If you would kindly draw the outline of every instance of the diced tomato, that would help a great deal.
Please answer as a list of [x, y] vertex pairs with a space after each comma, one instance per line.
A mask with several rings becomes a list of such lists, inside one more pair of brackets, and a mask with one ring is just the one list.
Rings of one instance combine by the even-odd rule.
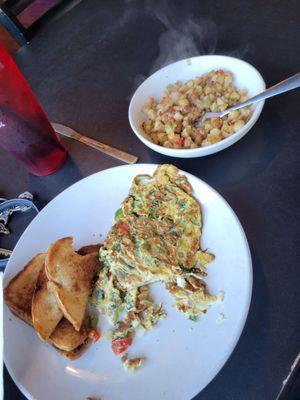
[[224, 71], [221, 69], [215, 71], [216, 74], [220, 74], [220, 75], [224, 74]]
[[132, 343], [132, 339], [130, 337], [126, 337], [124, 338], [116, 339], [112, 341], [112, 350], [116, 356], [124, 352]]
[[100, 338], [100, 333], [95, 329], [94, 329], [90, 331], [89, 334], [89, 338], [93, 340], [95, 342], [97, 342]]
[[127, 235], [129, 230], [127, 225], [125, 221], [120, 220], [120, 221], [117, 222], [115, 226], [116, 226], [116, 227], [122, 235]]
[[180, 137], [177, 141], [177, 143], [181, 146], [185, 145], [184, 144], [184, 138]]
[[171, 113], [173, 112], [173, 108], [171, 105], [168, 109], [168, 112]]
[[166, 97], [163, 97], [161, 101], [161, 104], [165, 104], [166, 100]]

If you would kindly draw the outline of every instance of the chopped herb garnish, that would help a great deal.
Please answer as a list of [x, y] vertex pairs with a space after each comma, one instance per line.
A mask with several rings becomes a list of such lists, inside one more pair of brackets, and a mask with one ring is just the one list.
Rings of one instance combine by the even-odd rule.
[[154, 219], [155, 218], [153, 213], [149, 213], [148, 216], [149, 219]]
[[180, 209], [184, 209], [186, 204], [186, 202], [182, 200], [180, 201], [179, 202], [179, 207]]
[[119, 208], [116, 212], [114, 216], [114, 219], [116, 222], [120, 220], [123, 216], [123, 212], [122, 208]]
[[120, 290], [120, 296], [122, 303], [124, 302], [126, 294], [127, 293]]
[[91, 328], [95, 329], [97, 327], [98, 321], [98, 317], [97, 315], [93, 315], [91, 316], [90, 317], [89, 324]]
[[120, 252], [121, 250], [121, 244], [119, 243], [115, 243], [113, 247], [115, 251]]
[[193, 315], [189, 317], [190, 320], [194, 322], [197, 322], [198, 321], [198, 317], [195, 315]]

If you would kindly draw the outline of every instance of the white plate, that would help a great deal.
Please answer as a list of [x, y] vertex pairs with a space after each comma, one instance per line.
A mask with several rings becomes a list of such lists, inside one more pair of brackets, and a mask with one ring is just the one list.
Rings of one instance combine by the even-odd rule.
[[146, 117], [141, 110], [149, 96], [159, 100], [164, 89], [169, 83], [174, 83], [178, 81], [184, 82], [189, 80], [215, 69], [223, 69], [232, 72], [234, 85], [240, 89], [246, 89], [250, 98], [266, 89], [265, 88], [265, 83], [260, 73], [250, 64], [242, 60], [232, 57], [216, 55], [210, 55], [208, 56], [200, 56], [182, 60], [171, 64], [161, 69], [153, 74], [140, 85], [133, 96], [129, 106], [129, 122], [134, 132], [141, 141], [147, 146], [155, 151], [168, 156], [184, 158], [194, 158], [209, 155], [220, 151], [230, 146], [239, 140], [250, 130], [257, 120], [263, 108], [264, 101], [257, 103], [252, 106], [252, 116], [242, 129], [223, 140], [212, 145], [191, 149], [173, 149], [154, 144], [143, 130], [141, 126]]
[[[252, 270], [250, 253], [244, 232], [235, 214], [221, 196], [208, 185], [192, 175], [185, 173], [193, 187], [195, 196], [202, 205], [204, 224], [201, 246], [209, 249], [217, 257], [208, 267], [208, 287], [214, 293], [225, 291], [224, 303], [213, 306], [205, 316], [196, 324], [171, 307], [171, 300], [165, 290], [157, 283], [154, 288], [154, 296], [158, 301], [163, 300], [168, 317], [144, 336], [136, 338], [128, 354], [147, 356], [147, 361], [137, 373], [125, 373], [118, 358], [111, 353], [109, 340], [103, 339], [91, 346], [81, 358], [72, 362], [67, 361], [50, 346], [40, 341], [33, 329], [11, 314], [6, 306], [4, 310], [4, 354], [6, 366], [19, 388], [29, 399], [44, 400], [62, 399], [67, 400], [84, 400], [86, 396], [100, 396], [102, 400], [151, 400], [155, 399], [174, 400], [189, 400], [209, 383], [222, 367], [232, 352], [243, 329], [250, 303], [252, 287]], [[17, 243], [6, 270], [4, 280], [5, 284], [19, 271], [33, 255], [46, 249], [49, 244], [59, 238], [70, 235], [74, 237], [75, 247], [98, 242], [104, 238], [112, 224], [113, 215], [127, 194], [134, 176], [140, 173], [153, 173], [155, 165], [140, 164], [109, 169], [90, 176], [74, 184], [51, 201], [31, 223]], [[225, 318], [220, 321], [221, 312]]]

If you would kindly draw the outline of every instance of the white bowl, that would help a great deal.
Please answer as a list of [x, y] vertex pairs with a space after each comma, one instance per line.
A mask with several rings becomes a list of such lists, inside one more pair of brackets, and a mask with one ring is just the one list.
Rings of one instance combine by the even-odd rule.
[[200, 56], [182, 60], [171, 64], [159, 70], [149, 77], [138, 87], [131, 100], [129, 107], [129, 119], [131, 127], [137, 136], [146, 146], [159, 153], [170, 156], [185, 158], [192, 158], [204, 156], [218, 152], [228, 147], [236, 142], [244, 136], [252, 127], [257, 120], [263, 108], [264, 100], [252, 106], [252, 116], [242, 129], [223, 140], [209, 146], [192, 149], [177, 149], [167, 148], [153, 143], [147, 134], [142, 130], [142, 124], [147, 118], [141, 111], [147, 99], [151, 97], [159, 100], [164, 89], [169, 83], [174, 83], [177, 81], [187, 81], [215, 69], [222, 69], [230, 71], [233, 75], [233, 82], [236, 87], [240, 89], [246, 89], [249, 97], [251, 97], [265, 90], [265, 82], [261, 75], [253, 66], [246, 62], [236, 58], [226, 56], [214, 55]]

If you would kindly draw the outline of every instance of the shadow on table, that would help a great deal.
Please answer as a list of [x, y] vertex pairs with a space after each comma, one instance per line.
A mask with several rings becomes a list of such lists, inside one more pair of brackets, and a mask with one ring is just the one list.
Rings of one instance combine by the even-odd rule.
[[64, 190], [76, 182], [83, 178], [82, 173], [69, 155], [66, 161], [62, 167], [56, 172], [48, 176], [42, 177], [38, 177], [30, 174], [29, 183], [29, 191], [33, 193], [36, 199], [36, 202], [39, 209], [43, 208], [47, 203]]
[[23, 400], [27, 399], [22, 395], [22, 394], [18, 388], [17, 388], [9, 374], [5, 366], [4, 367], [3, 375], [4, 383], [4, 399]]
[[[253, 267], [253, 288], [251, 304], [247, 320], [242, 334], [237, 345], [225, 366], [209, 385], [198, 395], [193, 400], [216, 399], [242, 399], [244, 391], [251, 390], [251, 387], [261, 386], [261, 379], [265, 365], [258, 361], [262, 360], [261, 354], [267, 354], [266, 349], [268, 346], [268, 333], [270, 325], [269, 309], [267, 285], [262, 265], [256, 253], [255, 249], [251, 248]], [[229, 394], [222, 392], [222, 388], [228, 386], [228, 382], [232, 380], [234, 375], [235, 382], [232, 387], [235, 391]], [[214, 380], [218, 380], [218, 384], [214, 385]]]
[[149, 149], [150, 157], [153, 163], [172, 163], [181, 169], [191, 173], [217, 187], [222, 187], [240, 182], [263, 173], [272, 163], [284, 146], [286, 140], [284, 132], [284, 122], [276, 107], [268, 104], [263, 111], [263, 115], [248, 134], [238, 142], [226, 149], [218, 153], [203, 157], [191, 159], [183, 159], [164, 156]]

